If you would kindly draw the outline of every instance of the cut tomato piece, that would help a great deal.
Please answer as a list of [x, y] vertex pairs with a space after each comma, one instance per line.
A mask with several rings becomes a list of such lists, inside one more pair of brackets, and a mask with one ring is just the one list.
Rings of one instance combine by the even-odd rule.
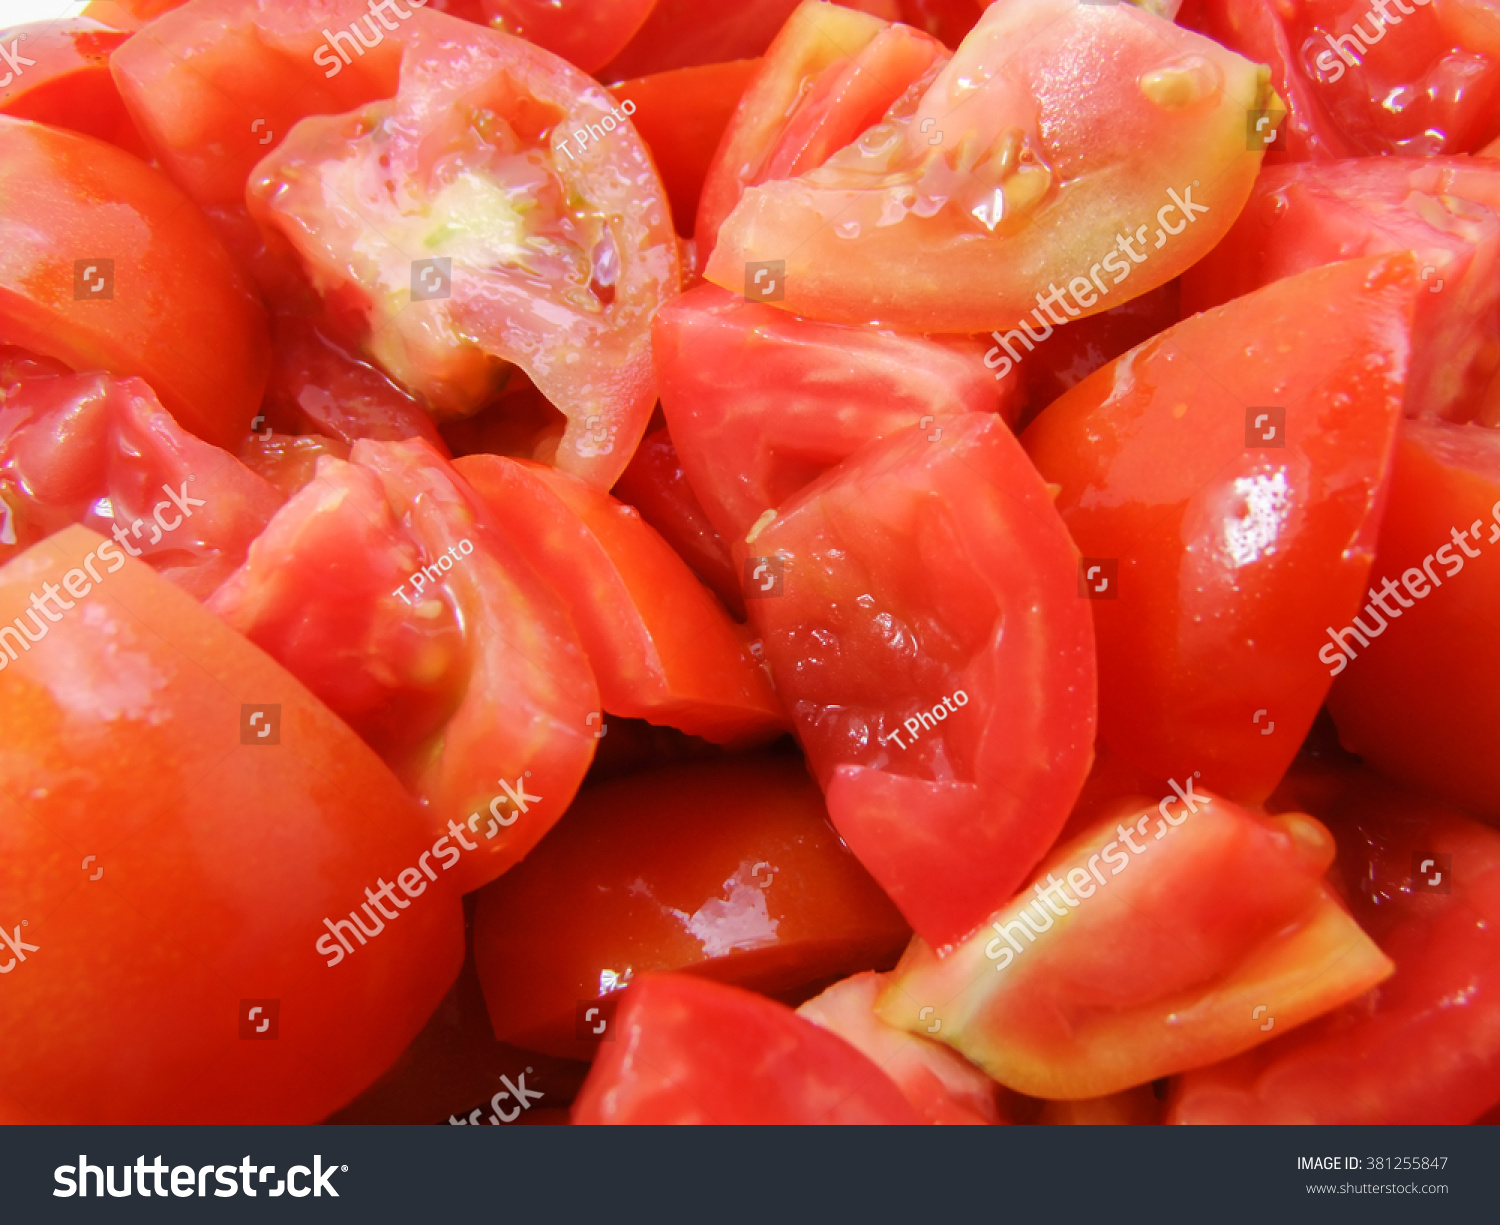
[[144, 159], [150, 156], [126, 109], [109, 69], [109, 56], [129, 35], [85, 16], [46, 22], [35, 22], [0, 32], [0, 44], [10, 49], [15, 60], [0, 82], [0, 113], [65, 128], [111, 143]]
[[1247, 148], [1247, 113], [1274, 103], [1260, 68], [1216, 44], [1130, 5], [1042, 0], [993, 4], [919, 100], [904, 100], [849, 146], [799, 177], [750, 186], [723, 225], [704, 273], [709, 281], [739, 292], [760, 265], [778, 263], [782, 309], [846, 324], [879, 321], [904, 331], [974, 333], [1101, 312], [1174, 279], [1220, 240], [1244, 204], [1262, 158], [1258, 148]]
[[1493, 637], [1495, 610], [1500, 607], [1500, 565], [1494, 546], [1500, 539], [1500, 433], [1479, 427], [1407, 422], [1399, 442], [1369, 588], [1361, 608], [1327, 626], [1322, 658], [1336, 678], [1328, 702], [1343, 744], [1380, 771], [1493, 820], [1500, 819], [1500, 651]]
[[210, 607], [300, 678], [375, 748], [426, 806], [434, 831], [454, 839], [447, 849], [463, 856], [454, 877], [467, 892], [499, 875], [522, 858], [566, 809], [592, 758], [598, 694], [577, 636], [556, 597], [491, 523], [482, 502], [435, 451], [421, 442], [377, 443], [362, 439], [350, 451], [350, 462], [321, 458], [315, 479], [289, 500], [251, 548], [247, 562], [210, 600]]
[[55, 372], [18, 350], [0, 350], [0, 562], [75, 522], [112, 537], [119, 549], [145, 562], [198, 599], [207, 598], [244, 560], [249, 547], [284, 499], [280, 492], [233, 456], [184, 432], [141, 380]]
[[1368, 995], [1282, 1037], [1283, 1017], [1276, 1015], [1276, 1039], [1222, 1064], [1189, 1073], [1174, 1084], [1169, 1121], [1179, 1123], [1401, 1125], [1470, 1123], [1500, 1099], [1500, 833], [1423, 796], [1391, 787], [1363, 771], [1313, 769], [1295, 772], [1277, 801], [1315, 808], [1339, 838], [1339, 876], [1355, 915], [1395, 963], [1395, 974]]
[[884, 976], [867, 971], [835, 984], [797, 1009], [799, 1015], [840, 1036], [882, 1068], [928, 1123], [951, 1125], [997, 1124], [1003, 1122], [997, 1099], [998, 1087], [987, 1075], [952, 1050], [926, 1036], [907, 1033], [888, 1024], [875, 1013], [874, 1004]]
[[1047, 858], [1031, 886], [993, 916], [992, 922], [942, 959], [918, 938], [880, 996], [876, 1009], [888, 1022], [918, 1034], [940, 1019], [937, 1036], [1019, 1093], [1054, 1099], [1095, 1098], [1234, 1055], [1268, 1039], [1260, 1018], [1270, 1011], [1278, 1028], [1296, 1026], [1353, 998], [1389, 976], [1393, 967], [1321, 881], [1336, 852], [1331, 834], [1309, 816], [1290, 814], [1268, 820], [1194, 788], [1192, 776], [1159, 804], [1123, 807]]
[[744, 607], [739, 580], [728, 546], [708, 518], [688, 482], [669, 432], [664, 427], [648, 434], [613, 490], [615, 497], [639, 510], [644, 520], [656, 529], [707, 585], [716, 592], [730, 610], [743, 620]]
[[1283, 277], [1321, 265], [1362, 255], [1412, 250], [1417, 257], [1423, 292], [1417, 296], [1406, 398], [1406, 415], [1500, 424], [1500, 283], [1494, 272], [1500, 260], [1500, 166], [1468, 158], [1383, 159], [1271, 167], [1258, 180], [1248, 206], [1222, 244], [1182, 278], [1184, 313], [1206, 310]]
[[269, 352], [264, 312], [205, 219], [163, 176], [112, 145], [61, 129], [0, 115], [0, 343], [18, 345], [81, 369], [143, 377], [182, 426], [214, 445], [234, 450], [248, 428], [265, 383]]
[[652, 327], [662, 407], [685, 472], [706, 514], [726, 541], [739, 542], [765, 511], [777, 508], [816, 477], [869, 442], [914, 425], [939, 440], [954, 414], [1003, 411], [1011, 421], [1019, 415], [1023, 393], [1019, 375], [998, 381], [983, 368], [980, 343], [963, 339], [937, 340], [799, 318], [705, 284], [673, 300], [660, 310]]
[[620, 1003], [614, 1043], [604, 1043], [572, 1111], [574, 1124], [914, 1124], [922, 1121], [890, 1079], [868, 1059], [843, 1040], [800, 1017], [785, 1006], [739, 989], [685, 975], [655, 974], [634, 983]]
[[341, 460], [349, 459], [350, 446], [340, 440], [314, 435], [287, 435], [264, 432], [250, 435], [240, 450], [240, 460], [288, 498], [314, 479], [318, 459], [325, 455]]
[[577, 478], [545, 466], [498, 456], [475, 455], [455, 461], [456, 469], [487, 504], [494, 522], [562, 597], [586, 649], [606, 712], [672, 726], [717, 743], [742, 745], [770, 739], [786, 731], [786, 721], [762, 664], [753, 655], [748, 633], [734, 623], [673, 550], [633, 510]]
[[940, 438], [917, 426], [865, 447], [804, 490], [736, 550], [753, 580], [745, 587], [752, 619], [764, 636], [766, 657], [841, 835], [918, 931], [939, 947], [965, 936], [1021, 884], [1055, 839], [1083, 783], [1092, 756], [1096, 701], [1093, 635], [1088, 603], [1077, 598], [1077, 555], [1042, 481], [1006, 425], [992, 414], [968, 413], [946, 418]]
[[949, 57], [940, 43], [920, 32], [838, 5], [809, 0], [799, 5], [770, 46], [726, 130], [703, 189], [695, 231], [702, 261], [711, 253], [721, 226], [748, 188], [771, 179], [793, 178], [817, 167], [881, 119], [915, 83], [931, 75]]
[[703, 187], [724, 133], [746, 89], [763, 62], [755, 58], [676, 69], [611, 85], [610, 94], [633, 107], [630, 119], [650, 149], [672, 205], [675, 228], [682, 235], [693, 235]]
[[[555, 830], [521, 865], [481, 893], [475, 917], [475, 955], [497, 1037], [520, 1046], [588, 1059], [608, 1030], [620, 988], [650, 971], [683, 970], [797, 1001], [836, 977], [862, 969], [893, 966], [910, 935], [900, 915], [829, 827], [819, 791], [796, 756], [757, 756], [661, 769], [584, 790]], [[544, 925], [532, 920], [543, 911], [552, 917]]]
[[1359, 606], [1373, 556], [1379, 505], [1399, 423], [1417, 274], [1410, 254], [1344, 262], [1300, 274], [1186, 320], [1092, 375], [1052, 405], [1028, 428], [1023, 441], [1044, 478], [1061, 486], [1056, 505], [1085, 558], [1079, 589], [1091, 598], [1099, 644], [1101, 740], [1153, 778], [1201, 776], [1205, 785], [1240, 802], [1261, 802], [1285, 772], [1332, 682], [1318, 655], [1328, 623], [1342, 625]]
[[622, 51], [649, 16], [657, 0], [479, 0], [482, 13], [495, 28], [520, 37], [559, 56], [585, 72], [592, 73]]
[[[97, 534], [73, 525], [0, 568], [0, 891], [6, 925], [25, 936], [24, 965], [5, 953], [5, 1005], [0, 1012], [0, 1083], [35, 1123], [315, 1123], [374, 1080], [418, 1032], [455, 978], [463, 957], [463, 915], [455, 889], [404, 874], [429, 850], [433, 835], [397, 780], [342, 722], [293, 678], [180, 590]], [[247, 1041], [271, 1023], [276, 1041]], [[349, 953], [328, 933], [339, 922]]]

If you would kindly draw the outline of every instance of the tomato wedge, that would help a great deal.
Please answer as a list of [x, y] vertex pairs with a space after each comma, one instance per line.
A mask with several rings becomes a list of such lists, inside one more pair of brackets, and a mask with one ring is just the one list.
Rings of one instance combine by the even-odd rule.
[[786, 721], [765, 671], [752, 652], [748, 634], [734, 623], [678, 556], [633, 510], [579, 479], [546, 466], [493, 455], [475, 455], [455, 461], [455, 468], [488, 506], [493, 522], [563, 598], [593, 668], [605, 712], [672, 726], [714, 742], [741, 746], [773, 738], [786, 730]]
[[1215, 1062], [1267, 1040], [1263, 1004], [1281, 1029], [1298, 1025], [1361, 994], [1390, 975], [1393, 967], [1321, 881], [1335, 854], [1333, 838], [1316, 820], [1298, 813], [1266, 819], [1194, 788], [1191, 775], [1159, 804], [1121, 806], [1091, 829], [1052, 853], [1025, 889], [964, 944], [940, 959], [922, 939], [916, 939], [879, 998], [876, 1010], [890, 1023], [920, 1035], [939, 1019], [936, 1035], [1008, 1087], [1029, 1095], [1063, 1100], [1107, 1096], [1168, 1074]]
[[1319, 655], [1327, 624], [1343, 625], [1360, 604], [1374, 551], [1379, 504], [1399, 423], [1417, 274], [1410, 254], [1347, 261], [1290, 277], [1181, 323], [1100, 370], [1046, 409], [1028, 429], [1023, 442], [1044, 478], [1061, 486], [1057, 507], [1085, 558], [1080, 590], [1091, 596], [1099, 644], [1101, 740], [1152, 778], [1202, 776], [1205, 786], [1240, 802], [1261, 802], [1288, 768], [1332, 681]]
[[849, 324], [876, 320], [904, 331], [976, 333], [1097, 313], [1176, 278], [1219, 241], [1243, 205], [1261, 162], [1260, 148], [1247, 148], [1247, 113], [1273, 105], [1261, 68], [1207, 40], [1128, 4], [1097, 5], [1071, 0], [993, 4], [919, 100], [903, 100], [853, 143], [804, 175], [749, 187], [721, 228], [704, 276], [738, 292], [760, 264], [781, 264], [783, 310]]
[[[475, 956], [497, 1038], [523, 1047], [588, 1059], [607, 1033], [620, 988], [650, 971], [681, 970], [796, 1001], [833, 978], [867, 968], [893, 966], [911, 933], [899, 914], [830, 828], [819, 791], [795, 756], [757, 754], [718, 762], [659, 769], [583, 790], [561, 822], [523, 863], [481, 893], [474, 920]], [[539, 912], [552, 916], [544, 925], [532, 921]], [[616, 737], [613, 720], [603, 746]]]
[[422, 442], [384, 443], [360, 440], [346, 463], [331, 457], [319, 459], [316, 478], [290, 499], [251, 548], [246, 564], [212, 597], [210, 607], [296, 675], [374, 747], [425, 805], [434, 831], [462, 856], [453, 876], [466, 892], [493, 879], [522, 858], [566, 809], [592, 758], [598, 715], [598, 693], [577, 636], [555, 596], [491, 522], [482, 501], [437, 453]]
[[984, 367], [981, 343], [955, 338], [941, 340], [803, 319], [705, 284], [667, 303], [656, 315], [653, 340], [663, 410], [684, 471], [708, 517], [725, 540], [739, 542], [762, 514], [781, 505], [820, 474], [867, 443], [913, 425], [940, 439], [952, 414], [999, 411], [1014, 421], [1021, 408], [1022, 386], [1018, 375], [997, 381]]
[[182, 426], [210, 443], [233, 451], [248, 428], [265, 385], [268, 351], [265, 315], [204, 218], [163, 176], [112, 145], [61, 129], [0, 115], [0, 341], [53, 357], [74, 368], [143, 377]]
[[685, 975], [654, 974], [633, 984], [620, 1003], [614, 1044], [604, 1043], [572, 1112], [575, 1124], [911, 1124], [923, 1121], [880, 1068], [843, 1040], [803, 1019], [783, 1005], [739, 989]]
[[939, 948], [968, 934], [1024, 880], [1059, 833], [1089, 769], [1095, 730], [1095, 661], [1089, 604], [1076, 596], [1077, 555], [1046, 488], [1006, 425], [992, 414], [968, 413], [946, 418], [940, 439], [915, 426], [866, 447], [810, 485], [735, 549], [747, 572], [746, 598], [778, 687], [842, 837], [919, 932]]
[[250, 545], [284, 500], [281, 492], [229, 454], [183, 431], [141, 380], [54, 372], [17, 350], [0, 350], [0, 561], [4, 561], [65, 526], [76, 522], [113, 537], [120, 550], [145, 562], [198, 599], [206, 598], [244, 561]]
[[[5, 1007], [0, 1010], [0, 1079], [5, 1093], [37, 1123], [317, 1123], [380, 1074], [418, 1032], [451, 984], [463, 959], [463, 917], [457, 893], [443, 883], [400, 902], [399, 918], [365, 917], [366, 891], [393, 880], [430, 848], [433, 835], [394, 777], [345, 725], [286, 672], [173, 585], [87, 528], [73, 525], [0, 568], [0, 891], [6, 924], [33, 946], [24, 963], [5, 966]], [[334, 966], [317, 943], [353, 909], [367, 934]], [[257, 1019], [251, 1004], [279, 1010], [278, 1041], [242, 1041]]]
[[1322, 659], [1337, 678], [1327, 700], [1342, 742], [1377, 770], [1492, 820], [1500, 818], [1500, 652], [1493, 640], [1494, 609], [1500, 605], [1500, 563], [1495, 546], [1500, 539], [1500, 433], [1479, 427], [1406, 422], [1399, 442], [1366, 601], [1351, 615], [1329, 624]]
[[0, 93], [0, 113], [73, 130], [103, 140], [144, 158], [149, 156], [121, 98], [109, 68], [109, 56], [129, 35], [87, 17], [75, 17], [0, 31], [0, 44], [11, 50], [16, 70], [5, 72]]

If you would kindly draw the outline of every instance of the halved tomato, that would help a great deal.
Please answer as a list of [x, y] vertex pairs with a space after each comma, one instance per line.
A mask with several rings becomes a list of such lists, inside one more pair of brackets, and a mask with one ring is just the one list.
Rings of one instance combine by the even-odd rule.
[[188, 596], [102, 536], [73, 525], [0, 568], [0, 920], [22, 936], [24, 962], [0, 955], [6, 995], [0, 1014], [0, 1091], [39, 1123], [316, 1123], [378, 1076], [419, 1031], [453, 981], [463, 957], [463, 915], [455, 889], [415, 871], [431, 850], [432, 833], [395, 778], [340, 720], [285, 671]]
[[780, 264], [781, 307], [802, 315], [848, 323], [879, 321], [904, 331], [973, 333], [1013, 328], [1029, 315], [1041, 323], [1100, 312], [1173, 279], [1219, 242], [1242, 207], [1261, 162], [1260, 143], [1248, 139], [1253, 113], [1274, 103], [1262, 69], [1212, 42], [1130, 5], [1038, 0], [993, 4], [920, 99], [906, 98], [852, 144], [798, 177], [750, 186], [723, 225], [704, 273], [708, 280], [737, 292], [766, 263]]
[[799, 1017], [784, 1005], [741, 990], [688, 975], [653, 974], [630, 986], [619, 1007], [614, 1044], [604, 1042], [572, 1112], [575, 1124], [914, 1124], [922, 1121], [897, 1088], [877, 1066], [842, 1039]]
[[0, 32], [0, 47], [5, 48], [6, 70], [0, 81], [0, 113], [74, 130], [106, 141], [144, 158], [150, 156], [127, 111], [109, 69], [109, 56], [129, 35], [87, 16], [31, 23]]
[[1269, 1012], [1283, 1028], [1298, 1025], [1361, 994], [1390, 975], [1394, 967], [1347, 913], [1322, 879], [1336, 852], [1331, 834], [1311, 817], [1293, 813], [1268, 820], [1195, 788], [1190, 776], [1160, 803], [1122, 805], [1091, 829], [1053, 852], [1025, 889], [964, 944], [941, 958], [919, 937], [888, 980], [876, 1009], [888, 1022], [915, 1033], [931, 1032], [931, 1018], [942, 1022], [935, 1035], [1018, 1092], [1053, 1099], [1095, 1098], [1222, 1059], [1267, 1040], [1271, 1028], [1260, 1021]]
[[911, 933], [899, 914], [830, 828], [819, 791], [796, 756], [758, 754], [716, 762], [659, 769], [584, 790], [549, 837], [520, 865], [481, 893], [474, 921], [475, 956], [497, 1038], [524, 1047], [583, 1058], [620, 1035], [610, 1027], [620, 988], [650, 971], [684, 970], [797, 1002], [835, 978], [863, 969], [894, 966]]
[[454, 874], [465, 892], [493, 879], [522, 858], [566, 809], [592, 758], [599, 706], [596, 686], [574, 630], [556, 597], [490, 520], [482, 501], [434, 450], [422, 442], [382, 443], [360, 440], [347, 461], [320, 458], [315, 479], [291, 498], [252, 546], [246, 564], [213, 596], [209, 607], [284, 665], [335, 710], [385, 759], [425, 806], [434, 831], [455, 840], [448, 848], [463, 856]]
[[0, 343], [18, 345], [80, 369], [143, 377], [182, 426], [214, 445], [233, 450], [249, 427], [265, 383], [269, 350], [264, 312], [201, 213], [160, 174], [113, 145], [62, 129], [0, 115]]
[[119, 548], [137, 557], [200, 600], [209, 596], [245, 559], [248, 548], [284, 500], [282, 493], [231, 455], [183, 431], [141, 380], [59, 372], [16, 349], [0, 349], [0, 563], [69, 524], [78, 523], [113, 537]]
[[820, 474], [867, 443], [913, 425], [939, 440], [954, 414], [1002, 412], [1012, 422], [1018, 417], [1024, 393], [1019, 375], [996, 380], [984, 367], [981, 343], [963, 338], [935, 339], [804, 319], [711, 286], [702, 285], [672, 300], [659, 311], [653, 326], [655, 357], [663, 411], [688, 480], [710, 520], [725, 540], [736, 543], [767, 510], [776, 509]]
[[1402, 403], [1412, 307], [1420, 286], [1411, 254], [1347, 261], [1290, 277], [1181, 323], [1101, 369], [1042, 412], [1022, 440], [1043, 477], [1059, 486], [1058, 509], [1085, 558], [1078, 591], [1092, 602], [1099, 645], [1101, 739], [1138, 769], [1155, 778], [1199, 776], [1218, 793], [1248, 804], [1264, 800], [1292, 761], [1332, 682], [1319, 654], [1328, 624], [1343, 625], [1362, 602]]
[[1082, 786], [1093, 751], [1096, 703], [1094, 646], [1089, 604], [1077, 597], [1077, 554], [1045, 486], [1005, 423], [991, 413], [947, 416], [940, 436], [917, 425], [866, 446], [802, 491], [735, 549], [748, 573], [747, 601], [778, 687], [841, 835], [918, 931], [939, 948], [963, 937], [1015, 890], [1052, 844]]
[[476, 455], [456, 460], [455, 467], [488, 506], [493, 522], [561, 597], [588, 653], [605, 712], [667, 725], [715, 742], [739, 746], [771, 739], [787, 730], [785, 716], [746, 631], [734, 622], [665, 541], [635, 511], [578, 478], [539, 464], [493, 455]]

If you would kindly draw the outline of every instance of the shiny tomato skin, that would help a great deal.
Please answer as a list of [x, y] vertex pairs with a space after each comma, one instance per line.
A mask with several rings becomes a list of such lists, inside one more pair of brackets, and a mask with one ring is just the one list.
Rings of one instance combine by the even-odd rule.
[[653, 10], [656, 0], [480, 0], [480, 9], [491, 26], [527, 40], [563, 58], [585, 72], [593, 73], [620, 52], [630, 41]]
[[1091, 600], [1099, 642], [1101, 741], [1156, 779], [1200, 775], [1205, 785], [1241, 803], [1264, 800], [1290, 764], [1332, 681], [1318, 655], [1328, 623], [1343, 624], [1360, 603], [1373, 556], [1379, 506], [1400, 416], [1416, 270], [1409, 254], [1350, 261], [1306, 272], [1184, 321], [1081, 382], [1034, 420], [1022, 440], [1043, 477], [1061, 487], [1057, 507], [1091, 570], [1092, 590], [1113, 582], [1113, 594]]
[[118, 545], [200, 600], [205, 599], [244, 561], [249, 546], [284, 500], [282, 493], [233, 456], [190, 435], [173, 420], [142, 381], [105, 375], [39, 372], [38, 363], [18, 350], [0, 351], [0, 563], [63, 527], [76, 522], [107, 535], [119, 528]]
[[940, 438], [918, 425], [866, 446], [799, 493], [735, 552], [750, 575], [766, 574], [774, 583], [765, 594], [747, 582], [747, 603], [778, 687], [840, 833], [918, 931], [939, 948], [966, 935], [1019, 885], [1055, 839], [1085, 780], [1093, 750], [1096, 706], [1094, 643], [1089, 604], [1076, 595], [1077, 554], [1045, 486], [1005, 423], [989, 413], [963, 413], [945, 417]]
[[746, 89], [762, 63], [761, 59], [747, 59], [675, 69], [610, 85], [610, 93], [622, 102], [630, 101], [635, 109], [630, 119], [651, 151], [671, 203], [677, 233], [692, 236], [703, 187], [722, 137]]
[[113, 146], [72, 132], [0, 115], [0, 341], [54, 357], [72, 367], [143, 378], [182, 426], [214, 445], [234, 450], [254, 415], [265, 383], [269, 351], [264, 313], [212, 230], [188, 200], [157, 172]]
[[[1500, 603], [1500, 565], [1494, 545], [1500, 540], [1500, 434], [1491, 429], [1434, 422], [1406, 422], [1399, 440], [1371, 578], [1371, 601], [1360, 608], [1355, 634], [1340, 638], [1348, 652], [1330, 642], [1326, 662], [1337, 675], [1327, 701], [1342, 743], [1376, 770], [1492, 821], [1500, 819], [1500, 654], [1494, 645], [1493, 616]], [[1387, 579], [1396, 594], [1384, 594], [1385, 613], [1372, 597], [1385, 592]], [[1330, 628], [1341, 632], [1353, 621], [1345, 618]]]
[[[910, 935], [903, 919], [830, 828], [818, 789], [795, 756], [756, 755], [654, 770], [583, 790], [559, 825], [521, 865], [481, 893], [474, 928], [475, 956], [497, 1038], [516, 1045], [586, 1059], [600, 1041], [579, 1028], [579, 1011], [595, 1001], [613, 1007], [613, 989], [656, 970], [685, 971], [796, 1001], [833, 979], [865, 968], [893, 966]], [[540, 910], [552, 916], [544, 925], [531, 921]]]
[[522, 858], [566, 809], [594, 752], [599, 695], [577, 635], [555, 595], [493, 524], [482, 501], [438, 453], [421, 441], [386, 443], [360, 440], [345, 463], [329, 456], [319, 459], [316, 478], [288, 500], [250, 549], [247, 562], [214, 595], [209, 607], [290, 670], [354, 728], [420, 799], [436, 836], [451, 835], [464, 850], [454, 878], [468, 892], [493, 879]]
[[1258, 180], [1246, 208], [1222, 243], [1182, 278], [1184, 313], [1194, 313], [1220, 304], [1284, 276], [1342, 259], [1405, 250], [1416, 252], [1423, 291], [1417, 295], [1405, 412], [1409, 416], [1500, 423], [1500, 285], [1493, 273], [1500, 256], [1500, 166], [1466, 157], [1399, 158], [1370, 157], [1340, 162], [1299, 163], [1268, 168]]
[[1351, 1000], [1389, 976], [1394, 967], [1347, 913], [1322, 879], [1335, 854], [1334, 838], [1314, 818], [1293, 812], [1270, 820], [1194, 787], [1192, 777], [1162, 801], [1122, 804], [1073, 840], [1054, 849], [1027, 887], [963, 944], [940, 957], [919, 937], [887, 980], [875, 1007], [885, 1020], [918, 1035], [939, 1019], [937, 1036], [1018, 1093], [1055, 1100], [1097, 1099], [1167, 1075], [1220, 1060], [1268, 1040], [1255, 1008], [1264, 1003], [1283, 1027], [1295, 1026]]
[[[379, 760], [299, 683], [182, 592], [84, 527], [74, 525], [0, 569], [0, 615], [7, 627], [49, 583], [74, 595], [43, 636], [0, 670], [0, 913], [40, 948], [6, 973], [6, 1007], [0, 1014], [0, 1087], [38, 1123], [315, 1123], [371, 1082], [414, 1036], [452, 983], [463, 957], [463, 921], [456, 889], [440, 883], [409, 902], [330, 967], [324, 922], [360, 910], [369, 889], [416, 863], [433, 840], [418, 810]], [[279, 1005], [278, 1041], [244, 1041], [248, 1003]], [[255, 743], [251, 706], [277, 731], [275, 743]], [[100, 583], [66, 580], [92, 566]]]
[[1225, 1063], [1188, 1073], [1173, 1084], [1169, 1123], [1392, 1125], [1470, 1123], [1500, 1100], [1500, 832], [1424, 795], [1388, 785], [1365, 770], [1298, 766], [1271, 804], [1314, 809], [1338, 838], [1339, 858], [1335, 874], [1356, 917], [1396, 965], [1394, 976], [1338, 1010]]
[[653, 323], [653, 346], [663, 411], [684, 470], [706, 514], [726, 541], [737, 543], [764, 512], [780, 506], [820, 474], [868, 443], [914, 424], [939, 438], [952, 414], [1002, 412], [1012, 421], [1019, 413], [1022, 390], [1019, 376], [997, 380], [984, 368], [979, 343], [955, 338], [943, 340], [805, 319], [709, 285], [701, 285], [662, 307]]
[[562, 598], [585, 646], [605, 712], [671, 726], [716, 743], [741, 746], [776, 738], [787, 730], [785, 717], [764, 668], [752, 652], [748, 633], [735, 623], [666, 542], [633, 509], [579, 479], [543, 465], [492, 455], [475, 455], [456, 460], [455, 468], [487, 505], [493, 521]]
[[150, 156], [125, 107], [109, 70], [109, 56], [129, 35], [85, 16], [51, 22], [30, 24], [0, 32], [0, 45], [15, 46], [20, 61], [29, 61], [18, 74], [7, 71], [0, 92], [0, 113], [74, 130], [118, 146], [145, 159]]
[[737, 617], [743, 620], [744, 608], [739, 579], [727, 544], [710, 521], [688, 482], [669, 432], [664, 426], [647, 434], [612, 492], [617, 498], [639, 510], [644, 520], [655, 528]]
[[619, 1006], [614, 1043], [603, 1043], [572, 1112], [574, 1124], [913, 1124], [923, 1121], [888, 1077], [871, 1061], [840, 1038], [798, 1016], [786, 1006], [739, 989], [686, 975], [654, 974], [630, 986]]
[[[721, 227], [703, 275], [726, 289], [741, 291], [749, 264], [780, 261], [781, 309], [841, 323], [879, 322], [902, 331], [969, 334], [1017, 328], [1023, 319], [1095, 314], [1174, 279], [1216, 244], [1244, 203], [1260, 164], [1260, 150], [1247, 148], [1246, 113], [1273, 100], [1257, 65], [1130, 4], [1090, 5], [1071, 0], [1036, 0], [1023, 5], [993, 4], [919, 98], [908, 94], [859, 139], [802, 176], [749, 186]], [[1125, 262], [1134, 242], [1146, 249]]]

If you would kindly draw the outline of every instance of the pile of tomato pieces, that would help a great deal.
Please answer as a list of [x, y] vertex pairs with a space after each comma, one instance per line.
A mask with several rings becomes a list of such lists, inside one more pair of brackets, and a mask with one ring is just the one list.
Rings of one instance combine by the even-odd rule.
[[1074, 0], [753, 0], [717, 7], [658, 0], [331, 0], [312, 9], [235, 0], [97, 0], [81, 16], [0, 35], [0, 501], [0, 1122], [872, 1123], [1477, 1122], [1500, 1103], [1500, 560], [1500, 28], [1489, 0], [1453, 0], [1381, 22], [1345, 0], [1089, 4]]

